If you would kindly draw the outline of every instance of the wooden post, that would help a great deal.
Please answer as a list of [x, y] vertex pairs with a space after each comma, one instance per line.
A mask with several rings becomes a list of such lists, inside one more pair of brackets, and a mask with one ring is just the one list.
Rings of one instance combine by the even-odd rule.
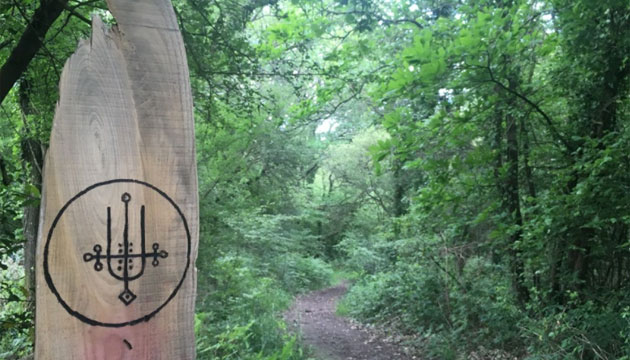
[[172, 6], [168, 0], [107, 0], [118, 26], [108, 30], [98, 18], [94, 18], [91, 38], [80, 42], [77, 50], [66, 63], [60, 82], [60, 95], [45, 164], [41, 219], [37, 250], [36, 359], [92, 360], [105, 359], [195, 359], [195, 346], [193, 329], [196, 276], [195, 262], [198, 242], [198, 204], [192, 102], [185, 51]]

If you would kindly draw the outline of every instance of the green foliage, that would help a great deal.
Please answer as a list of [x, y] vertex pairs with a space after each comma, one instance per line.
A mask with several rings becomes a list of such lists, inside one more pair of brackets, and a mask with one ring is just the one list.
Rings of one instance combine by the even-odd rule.
[[[246, 325], [228, 327], [224, 332], [217, 335], [209, 340], [206, 334], [201, 335], [197, 342], [198, 350], [198, 359], [236, 359], [259, 360], [283, 360], [300, 359], [302, 354], [297, 346], [295, 337], [286, 338], [280, 350], [267, 355], [262, 351], [256, 353], [250, 342], [251, 333], [250, 330], [254, 324], [254, 320]], [[202, 321], [198, 320], [196, 326]], [[203, 317], [203, 312], [198, 316]], [[207, 346], [206, 342], [213, 345]]]
[[[200, 242], [196, 329], [200, 359], [303, 359], [297, 339], [289, 334], [279, 316], [295, 294], [325, 286], [345, 273], [357, 280], [338, 312], [367, 321], [388, 324], [409, 335], [436, 359], [458, 359], [500, 353], [531, 359], [630, 359], [630, 281], [630, 221], [628, 189], [630, 169], [630, 5], [626, 0], [472, 1], [430, 1], [388, 2], [365, 0], [210, 2], [176, 0], [174, 4], [188, 53], [195, 107], [200, 197]], [[25, 210], [38, 207], [40, 161], [50, 130], [61, 64], [89, 27], [76, 16], [65, 12], [46, 38], [46, 45], [2, 106], [0, 114], [0, 160], [3, 166], [0, 200], [0, 281], [2, 298], [0, 354], [12, 348], [27, 354], [31, 314], [26, 283], [17, 267], [23, 260]], [[38, 4], [26, 1], [0, 7], [0, 61], [4, 60]], [[71, 2], [78, 14], [86, 16], [91, 10], [106, 16], [99, 2]]]
[[274, 260], [274, 271], [279, 278], [284, 288], [299, 292], [303, 291], [319, 289], [330, 284], [331, 278], [333, 272], [331, 266], [327, 263], [320, 259], [311, 257], [302, 257], [298, 255], [291, 255], [287, 256], [280, 256]]
[[233, 256], [218, 258], [209, 270], [216, 284], [213, 293], [200, 297], [196, 317], [195, 327], [199, 359], [296, 359], [299, 351], [294, 339], [286, 334], [283, 322], [276, 317], [279, 312], [286, 308], [290, 300], [289, 294], [282, 290], [273, 279], [257, 276], [252, 269], [251, 259]]
[[[544, 354], [545, 359], [587, 358], [600, 359], [624, 358], [628, 353], [627, 341], [628, 323], [620, 314], [617, 307], [609, 304], [596, 304], [589, 301], [583, 304], [578, 304], [577, 294], [570, 294], [574, 306], [560, 311], [554, 311], [550, 309], [543, 309], [541, 313], [549, 315], [534, 319], [530, 319], [523, 325], [524, 335], [528, 340], [529, 345], [528, 351], [532, 354]], [[537, 359], [543, 357], [534, 355], [530, 359]], [[613, 300], [624, 299], [622, 295]]]
[[[5, 269], [0, 272], [0, 359], [9, 358], [9, 356], [22, 356], [26, 355], [31, 351], [33, 334], [34, 330], [32, 320], [33, 315], [26, 306], [28, 293], [25, 287], [23, 279], [23, 269], [18, 262], [11, 258], [6, 257], [1, 259], [5, 265]], [[14, 255], [15, 258], [19, 257]]]
[[[396, 37], [403, 46], [393, 58], [392, 67], [370, 92], [383, 111], [382, 124], [390, 136], [372, 150], [379, 163], [399, 161], [403, 168], [415, 170], [423, 180], [406, 190], [411, 205], [406, 215], [392, 220], [389, 231], [381, 227], [382, 236], [358, 237], [349, 232], [342, 244], [351, 266], [368, 269], [343, 306], [344, 311], [371, 321], [396, 320], [404, 330], [427, 335], [429, 347], [440, 358], [459, 358], [483, 345], [534, 358], [614, 358], [626, 355], [623, 338], [626, 325], [621, 317], [626, 301], [627, 279], [627, 167], [628, 81], [630, 74], [628, 63], [628, 4], [617, 1], [595, 2], [465, 2], [451, 8], [447, 1], [417, 5], [437, 16], [423, 20], [421, 29]], [[390, 246], [382, 246], [384, 238], [390, 240]], [[603, 21], [592, 20], [604, 13]], [[386, 262], [374, 266], [374, 259]]]
[[294, 338], [289, 336], [279, 315], [287, 308], [293, 294], [324, 286], [329, 283], [332, 271], [329, 265], [321, 260], [305, 254], [318, 252], [317, 247], [312, 247], [313, 240], [304, 229], [299, 228], [300, 218], [295, 216], [260, 214], [254, 209], [249, 209], [240, 216], [220, 213], [221, 221], [225, 225], [217, 235], [230, 240], [209, 242], [207, 238], [202, 238], [202, 262], [198, 262], [199, 272], [207, 275], [199, 278], [199, 292], [197, 304], [197, 327], [198, 340], [197, 347], [201, 358], [216, 359], [300, 359], [301, 352]]
[[[495, 349], [512, 349], [522, 344], [520, 331], [517, 325], [525, 319], [517, 307], [510, 293], [509, 282], [500, 276], [504, 269], [487, 263], [483, 258], [473, 258], [468, 261], [457, 278], [451, 278], [446, 269], [436, 267], [432, 260], [424, 259], [417, 259], [413, 262], [402, 260], [391, 270], [366, 276], [353, 287], [341, 306], [351, 315], [370, 322], [388, 323], [407, 333], [415, 333], [420, 336], [428, 351], [438, 358], [457, 358], [483, 346]], [[452, 258], [440, 260], [446, 263], [454, 263]]]
[[344, 257], [344, 268], [361, 273], [373, 274], [379, 270], [383, 269], [387, 263], [386, 258], [384, 258], [385, 253], [388, 246], [384, 237], [380, 234], [365, 234], [349, 231], [345, 233], [344, 239], [336, 246]]

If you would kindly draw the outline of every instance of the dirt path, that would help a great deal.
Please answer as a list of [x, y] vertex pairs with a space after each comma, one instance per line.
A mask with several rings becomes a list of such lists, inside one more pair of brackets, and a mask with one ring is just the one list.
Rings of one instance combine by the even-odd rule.
[[289, 326], [300, 332], [304, 343], [312, 347], [318, 359], [323, 360], [410, 360], [414, 358], [404, 355], [401, 347], [390, 342], [386, 342], [382, 335], [366, 329], [361, 329], [346, 318], [340, 317], [335, 314], [337, 301], [347, 292], [347, 285], [343, 283], [340, 285], [300, 296], [285, 316]]

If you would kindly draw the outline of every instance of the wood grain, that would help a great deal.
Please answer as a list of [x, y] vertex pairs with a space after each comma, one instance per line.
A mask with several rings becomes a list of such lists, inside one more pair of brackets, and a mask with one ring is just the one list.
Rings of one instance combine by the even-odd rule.
[[[195, 261], [198, 241], [198, 203], [191, 90], [184, 47], [171, 4], [168, 0], [108, 0], [108, 5], [119, 26], [108, 30], [98, 18], [94, 18], [91, 38], [80, 42], [77, 50], [66, 63], [60, 82], [60, 95], [44, 170], [44, 185], [37, 253], [36, 359], [195, 359], [193, 326], [196, 277]], [[113, 253], [125, 247], [124, 234], [128, 233], [129, 250], [140, 254], [141, 232], [146, 236], [146, 253], [151, 253], [155, 242], [169, 255], [159, 258], [158, 266], [151, 265], [154, 258], [147, 256], [143, 274], [127, 284], [137, 298], [127, 305], [119, 297], [124, 287], [123, 282], [110, 274], [104, 258], [102, 271], [95, 270], [95, 260], [86, 261], [84, 257], [100, 244], [104, 256], [108, 241], [108, 218]], [[138, 274], [142, 263], [139, 256], [128, 267], [130, 273]], [[113, 270], [123, 263], [112, 258]], [[124, 193], [131, 194], [127, 204], [121, 199]], [[128, 207], [128, 215], [125, 219], [125, 203]]]

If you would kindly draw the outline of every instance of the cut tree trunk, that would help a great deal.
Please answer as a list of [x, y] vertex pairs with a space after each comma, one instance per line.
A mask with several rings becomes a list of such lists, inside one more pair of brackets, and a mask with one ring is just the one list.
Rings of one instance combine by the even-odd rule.
[[198, 241], [198, 202], [191, 90], [184, 47], [172, 6], [168, 0], [108, 0], [108, 5], [118, 24], [116, 28], [108, 30], [98, 18], [94, 18], [91, 38], [82, 42], [65, 65], [60, 84], [60, 95], [45, 163], [37, 257], [36, 359], [193, 359], [196, 355], [193, 329], [196, 279], [195, 261]]

